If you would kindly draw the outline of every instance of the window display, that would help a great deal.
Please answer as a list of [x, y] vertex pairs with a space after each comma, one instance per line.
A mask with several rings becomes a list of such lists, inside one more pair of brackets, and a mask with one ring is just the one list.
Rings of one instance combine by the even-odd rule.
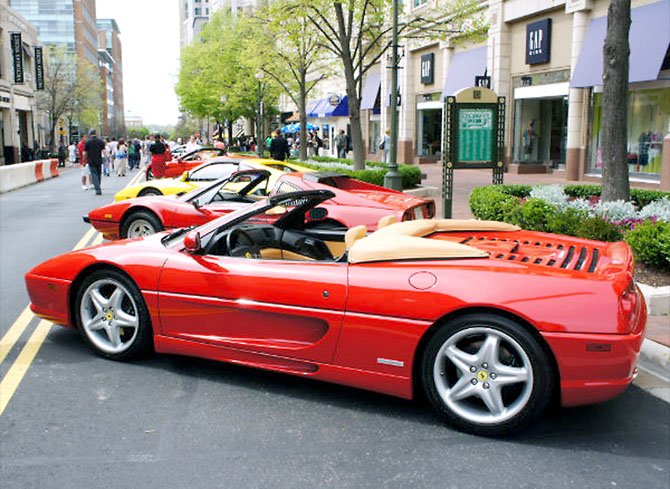
[[429, 157], [439, 159], [441, 152], [442, 109], [423, 109], [417, 111], [417, 156]]
[[[639, 90], [629, 92], [628, 105], [628, 142], [627, 146], [629, 170], [631, 176], [638, 175], [646, 177], [659, 178], [661, 169], [663, 138], [670, 129], [670, 88]], [[589, 157], [589, 171], [596, 173], [602, 172], [602, 153], [601, 144], [602, 122], [602, 93], [595, 93], [593, 97], [593, 119], [591, 137], [591, 149]]]

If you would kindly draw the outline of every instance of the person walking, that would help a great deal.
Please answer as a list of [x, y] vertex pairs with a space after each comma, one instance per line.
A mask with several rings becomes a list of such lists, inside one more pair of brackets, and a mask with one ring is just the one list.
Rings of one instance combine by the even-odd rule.
[[77, 145], [77, 153], [79, 157], [79, 161], [81, 170], [82, 186], [82, 190], [86, 191], [87, 190], [92, 187], [92, 183], [90, 171], [87, 160], [85, 150], [85, 145], [87, 141], [87, 136], [85, 133], [80, 140]]
[[151, 154], [151, 171], [154, 178], [164, 178], [165, 174], [166, 158], [166, 146], [162, 143], [160, 134], [156, 134], [154, 137], [154, 142], [151, 144], [149, 149]]
[[73, 141], [68, 147], [68, 158], [70, 165], [74, 165], [76, 163], [77, 157], [77, 147], [76, 145]]
[[109, 139], [105, 139], [105, 146], [102, 153], [103, 159], [103, 174], [108, 177], [110, 176], [110, 172], [112, 165], [111, 160], [112, 156], [109, 143]]
[[391, 144], [390, 131], [388, 128], [385, 133], [380, 142], [379, 147], [383, 152], [383, 161], [388, 164], [390, 161], [390, 148]]
[[102, 140], [97, 137], [95, 129], [91, 129], [89, 133], [90, 137], [84, 146], [84, 154], [88, 162], [90, 174], [95, 190], [96, 195], [102, 195], [100, 184], [102, 164], [103, 164], [102, 154], [105, 144]]
[[346, 135], [344, 130], [340, 129], [339, 133], [335, 138], [335, 145], [337, 150], [338, 158], [346, 158], [348, 142], [348, 139]]
[[65, 162], [67, 151], [63, 141], [61, 140], [59, 145], [58, 148], [58, 167], [65, 167]]
[[285, 161], [289, 156], [289, 147], [288, 143], [286, 139], [282, 137], [281, 131], [278, 128], [275, 136], [272, 140], [269, 147], [271, 156], [274, 160], [281, 161]]
[[118, 146], [117, 145], [115, 156], [114, 154], [116, 172], [117, 176], [122, 177], [126, 175], [128, 160], [128, 148], [125, 143], [125, 139], [119, 139]]

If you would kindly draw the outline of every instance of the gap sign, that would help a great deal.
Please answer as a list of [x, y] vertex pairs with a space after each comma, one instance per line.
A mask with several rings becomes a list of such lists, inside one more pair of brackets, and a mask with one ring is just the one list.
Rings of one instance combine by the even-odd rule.
[[532, 65], [546, 63], [550, 62], [551, 28], [551, 19], [545, 19], [527, 25], [526, 46], [526, 64]]

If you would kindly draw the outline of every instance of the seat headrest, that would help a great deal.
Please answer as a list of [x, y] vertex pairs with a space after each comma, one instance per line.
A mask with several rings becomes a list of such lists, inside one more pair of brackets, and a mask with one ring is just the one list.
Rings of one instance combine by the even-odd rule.
[[364, 225], [359, 225], [349, 229], [345, 234], [344, 241], [345, 239], [345, 245], [347, 250], [358, 240], [366, 236], [367, 232], [367, 227]]
[[377, 229], [380, 229], [387, 226], [398, 222], [398, 219], [396, 215], [392, 214], [383, 217], [379, 219], [377, 227]]

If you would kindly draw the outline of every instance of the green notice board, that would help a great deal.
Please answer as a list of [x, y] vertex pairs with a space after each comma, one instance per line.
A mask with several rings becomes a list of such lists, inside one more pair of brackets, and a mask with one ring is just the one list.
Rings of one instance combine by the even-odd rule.
[[457, 144], [458, 152], [457, 154], [459, 162], [472, 162], [493, 161], [494, 121], [494, 108], [460, 108], [458, 119], [458, 139]]

